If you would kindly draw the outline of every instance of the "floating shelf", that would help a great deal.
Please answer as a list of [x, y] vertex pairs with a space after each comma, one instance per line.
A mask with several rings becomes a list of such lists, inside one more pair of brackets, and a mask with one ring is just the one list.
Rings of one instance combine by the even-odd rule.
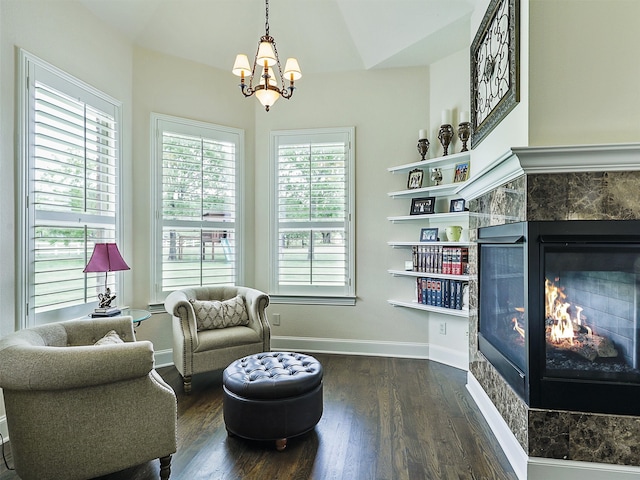
[[402, 307], [433, 312], [440, 313], [447, 315], [455, 316], [459, 317], [468, 318], [469, 314], [469, 310], [461, 310], [438, 307], [427, 305], [421, 304], [415, 301], [394, 300], [390, 299], [391, 300], [387, 300], [390, 305], [397, 307]]
[[449, 242], [445, 241], [435, 242], [419, 242], [397, 241], [390, 241], [386, 243], [391, 247], [398, 248], [403, 247], [420, 246], [438, 244], [436, 245], [451, 246], [460, 246], [469, 247], [475, 244], [472, 242]]
[[428, 159], [421, 161], [390, 167], [387, 170], [391, 173], [403, 173], [416, 168], [425, 167], [437, 167], [443, 165], [448, 165], [460, 162], [468, 161], [470, 157], [470, 151], [467, 151], [440, 157], [436, 157], [432, 159]]
[[426, 194], [430, 193], [444, 195], [451, 195], [462, 189], [468, 182], [468, 181], [463, 182], [453, 183], [434, 186], [429, 186], [416, 189], [410, 189], [392, 192], [388, 192], [388, 196], [393, 198], [407, 196], [415, 196], [419, 194]]
[[442, 220], [446, 221], [451, 220], [455, 218], [462, 218], [468, 216], [469, 212], [449, 212], [447, 213], [440, 213], [417, 215], [393, 216], [386, 218], [392, 222], [404, 221], [427, 220]]
[[455, 280], [468, 281], [469, 279], [469, 275], [455, 275], [435, 273], [419, 272], [413, 271], [397, 270], [389, 269], [387, 272], [395, 276], [400, 276], [423, 277], [435, 278], [444, 279], [451, 279]]

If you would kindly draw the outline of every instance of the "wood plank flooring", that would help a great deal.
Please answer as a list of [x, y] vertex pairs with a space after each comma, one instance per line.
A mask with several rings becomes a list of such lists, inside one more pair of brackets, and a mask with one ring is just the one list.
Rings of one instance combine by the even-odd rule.
[[[178, 450], [172, 461], [172, 480], [205, 480], [385, 480], [454, 479], [517, 480], [516, 476], [485, 421], [465, 388], [466, 372], [445, 365], [425, 360], [317, 354], [312, 354], [322, 363], [324, 370], [324, 415], [313, 432], [289, 440], [286, 451], [277, 452], [271, 443], [254, 442], [227, 436], [222, 416], [221, 372], [194, 377], [192, 396], [183, 396], [180, 377], [172, 366], [157, 369], [178, 394]], [[159, 462], [155, 461], [104, 477], [99, 480], [149, 480], [158, 478]], [[16, 480], [18, 476], [0, 464], [0, 480]]]

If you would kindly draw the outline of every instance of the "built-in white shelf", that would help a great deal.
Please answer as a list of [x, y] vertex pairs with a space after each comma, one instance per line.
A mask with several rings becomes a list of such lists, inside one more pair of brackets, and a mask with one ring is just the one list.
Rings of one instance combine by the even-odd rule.
[[416, 215], [394, 216], [387, 217], [388, 220], [392, 222], [404, 221], [427, 220], [440, 220], [447, 221], [459, 218], [463, 219], [468, 218], [469, 212], [454, 212], [440, 213], [428, 214]]
[[438, 167], [444, 165], [451, 165], [457, 163], [461, 163], [469, 160], [470, 156], [470, 151], [462, 152], [445, 156], [437, 157], [431, 159], [390, 167], [387, 170], [391, 173], [404, 173], [416, 168], [427, 167]]
[[386, 243], [391, 247], [396, 248], [431, 245], [454, 246], [468, 247], [474, 244], [471, 242], [449, 242], [445, 241], [435, 242], [422, 242], [400, 241], [390, 241]]
[[394, 276], [426, 277], [444, 279], [451, 279], [455, 280], [468, 281], [470, 276], [466, 275], [455, 275], [436, 273], [432, 273], [412, 271], [400, 270], [389, 269], [388, 272]]
[[409, 189], [392, 192], [388, 192], [388, 195], [393, 198], [409, 196], [413, 197], [422, 194], [435, 194], [443, 196], [451, 195], [455, 194], [465, 186], [468, 181], [463, 182], [429, 186], [416, 189]]
[[387, 300], [390, 305], [397, 307], [402, 307], [433, 312], [441, 313], [447, 315], [468, 318], [469, 314], [469, 309], [461, 310], [438, 307], [422, 304], [416, 301], [412, 301], [389, 299], [391, 300]]

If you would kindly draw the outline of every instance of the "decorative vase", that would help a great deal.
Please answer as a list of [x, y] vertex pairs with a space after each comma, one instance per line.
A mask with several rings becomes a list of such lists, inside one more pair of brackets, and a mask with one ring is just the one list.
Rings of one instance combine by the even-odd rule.
[[428, 139], [424, 138], [425, 139], [420, 139], [418, 140], [417, 149], [419, 153], [421, 156], [421, 161], [424, 161], [428, 152], [429, 147], [430, 143]]
[[452, 125], [448, 124], [442, 124], [439, 131], [438, 137], [443, 147], [444, 151], [443, 155], [446, 156], [448, 155], [448, 148], [453, 137], [453, 129]]

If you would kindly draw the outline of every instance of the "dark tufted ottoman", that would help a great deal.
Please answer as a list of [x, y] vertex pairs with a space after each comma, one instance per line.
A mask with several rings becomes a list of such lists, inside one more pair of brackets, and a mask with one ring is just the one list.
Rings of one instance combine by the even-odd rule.
[[321, 364], [312, 356], [297, 353], [275, 352], [264, 352], [239, 359], [230, 364], [223, 372], [223, 387], [224, 391], [223, 404], [224, 419], [228, 433], [254, 440], [275, 440], [278, 451], [286, 448], [287, 439], [311, 430], [319, 421], [323, 413], [322, 382], [323, 372]]

